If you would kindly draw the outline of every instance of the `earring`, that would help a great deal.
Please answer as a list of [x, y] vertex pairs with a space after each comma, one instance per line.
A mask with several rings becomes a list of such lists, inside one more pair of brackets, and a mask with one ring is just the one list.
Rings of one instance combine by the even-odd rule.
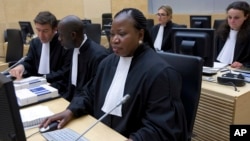
[[141, 40], [139, 40], [139, 44], [142, 44], [144, 42]]

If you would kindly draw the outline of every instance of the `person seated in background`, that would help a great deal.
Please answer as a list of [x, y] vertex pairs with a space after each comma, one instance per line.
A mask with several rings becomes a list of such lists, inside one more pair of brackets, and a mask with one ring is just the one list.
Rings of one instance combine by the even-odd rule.
[[174, 27], [178, 27], [179, 25], [175, 23], [172, 22], [172, 9], [170, 6], [166, 5], [163, 5], [159, 7], [158, 10], [157, 15], [156, 13], [159, 22], [158, 24], [152, 27], [151, 32], [151, 36], [154, 43], [154, 48], [155, 46], [156, 50], [159, 50], [171, 52], [173, 51], [172, 47], [171, 36], [171, 29]]
[[88, 38], [86, 34], [83, 33], [84, 29], [84, 25], [79, 17], [73, 15], [69, 15], [60, 20], [58, 26], [59, 40], [64, 48], [69, 49], [74, 49], [72, 59], [72, 63], [70, 72], [69, 81], [67, 82], [61, 82], [68, 84], [68, 85], [67, 89], [63, 92], [60, 93], [63, 97], [69, 101], [71, 101], [72, 97], [73, 97], [74, 93], [80, 92], [82, 87], [96, 74], [97, 67], [101, 60], [108, 55], [108, 52], [106, 48], [100, 45]]
[[[106, 113], [110, 113], [101, 121], [129, 139], [127, 141], [161, 141], [165, 140], [174, 141], [187, 141], [187, 131], [185, 114], [183, 105], [180, 97], [181, 85], [181, 76], [173, 67], [166, 63], [154, 49], [150, 35], [147, 29], [147, 22], [145, 17], [142, 12], [134, 8], [127, 8], [118, 12], [114, 17], [111, 29], [111, 36], [110, 43], [114, 52], [108, 56], [99, 64], [97, 72], [94, 78], [83, 88], [81, 92], [74, 96], [70, 104], [66, 110], [46, 118], [39, 127], [47, 127], [50, 122], [59, 121], [58, 127], [59, 129], [66, 125], [71, 120], [75, 117], [78, 117], [89, 114], [98, 119]], [[127, 93], [130, 97], [125, 104], [119, 106], [114, 110], [110, 112], [116, 105]]]
[[57, 84], [57, 82], [67, 78], [70, 68], [70, 63], [73, 50], [68, 50], [64, 49], [58, 39], [57, 26], [57, 20], [55, 16], [51, 12], [47, 11], [43, 11], [38, 13], [34, 20], [35, 26], [37, 33], [38, 37], [31, 40], [27, 56], [23, 62], [15, 67], [9, 71], [10, 75], [15, 77], [20, 80], [22, 77], [35, 76], [44, 76], [50, 84], [58, 89], [60, 89]]
[[227, 19], [224, 25], [220, 26], [216, 33], [216, 51], [215, 56], [217, 57], [216, 60], [223, 63], [227, 64], [231, 64], [231, 67], [236, 68], [246, 67], [250, 67], [250, 8], [248, 3], [244, 1], [237, 1], [228, 5], [226, 9], [227, 17]]

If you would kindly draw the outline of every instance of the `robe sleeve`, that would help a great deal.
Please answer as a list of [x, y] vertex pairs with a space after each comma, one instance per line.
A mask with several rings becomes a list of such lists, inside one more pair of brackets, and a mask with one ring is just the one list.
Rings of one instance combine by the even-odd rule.
[[75, 117], [79, 117], [83, 115], [90, 114], [92, 115], [93, 113], [93, 105], [94, 93], [93, 81], [94, 79], [92, 78], [79, 92], [75, 94], [70, 104], [67, 108], [68, 109], [73, 113]]
[[129, 137], [134, 141], [163, 141], [161, 140], [168, 141], [183, 141], [187, 140], [187, 133], [186, 122], [184, 113], [185, 113], [180, 97], [181, 85], [181, 77], [177, 72], [172, 69], [167, 68], [162, 71], [152, 83], [152, 86], [148, 88], [148, 99], [146, 105], [146, 110], [145, 114], [142, 119], [142, 125], [140, 129], [133, 133]]
[[62, 52], [63, 56], [62, 54], [61, 59], [62, 59], [60, 65], [61, 65], [60, 68], [54, 71], [51, 68], [51, 72], [48, 74], [46, 76], [47, 81], [51, 83], [54, 82], [55, 82], [62, 79], [62, 78], [66, 76], [66, 74], [68, 75], [70, 68], [70, 67], [72, 56], [73, 51], [71, 50], [63, 50]]

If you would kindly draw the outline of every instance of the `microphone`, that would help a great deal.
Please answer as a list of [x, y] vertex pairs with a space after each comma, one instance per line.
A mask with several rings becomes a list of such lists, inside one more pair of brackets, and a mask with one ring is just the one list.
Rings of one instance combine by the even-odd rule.
[[15, 67], [20, 63], [24, 61], [27, 56], [25, 56], [23, 57], [14, 64], [5, 70], [0, 73], [5, 75], [8, 74], [8, 73], [11, 69]]
[[77, 141], [85, 134], [91, 129], [98, 123], [103, 119], [115, 109], [121, 105], [127, 102], [127, 101], [130, 97], [129, 93], [128, 95], [127, 93], [118, 104], [108, 112], [106, 113], [101, 117], [93, 124], [91, 125], [93, 126], [91, 126], [80, 135], [75, 141]]

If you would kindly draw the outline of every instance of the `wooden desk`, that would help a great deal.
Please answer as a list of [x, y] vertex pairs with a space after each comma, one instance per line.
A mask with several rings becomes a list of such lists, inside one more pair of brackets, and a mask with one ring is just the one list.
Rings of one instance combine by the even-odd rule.
[[[92, 141], [101, 141], [99, 140], [106, 141], [124, 141], [127, 139], [126, 138], [122, 136], [122, 135], [110, 128], [104, 124], [100, 122], [88, 132], [83, 136]], [[67, 124], [66, 128], [70, 128], [81, 134], [88, 128], [97, 120], [91, 116], [87, 115], [77, 119], [72, 120], [71, 122]], [[68, 106], [68, 102], [62, 98], [60, 98], [48, 102], [42, 103], [40, 104], [43, 105], [48, 106], [51, 111], [55, 113], [57, 113], [63, 111]], [[45, 140], [39, 132], [38, 134], [36, 134], [27, 139], [27, 141], [45, 141]], [[25, 131], [26, 136], [28, 136], [38, 131], [38, 128], [34, 128]]]
[[7, 69], [9, 64], [1, 61], [0, 64], [0, 72], [1, 72]]
[[[229, 129], [231, 124], [250, 124], [250, 84], [246, 84], [245, 86], [236, 88], [240, 91], [239, 92], [235, 91], [233, 86], [227, 86], [205, 81], [202, 82], [202, 87], [200, 99], [194, 127], [193, 131], [194, 135], [192, 141], [229, 141]], [[216, 75], [214, 78], [216, 79]]]

